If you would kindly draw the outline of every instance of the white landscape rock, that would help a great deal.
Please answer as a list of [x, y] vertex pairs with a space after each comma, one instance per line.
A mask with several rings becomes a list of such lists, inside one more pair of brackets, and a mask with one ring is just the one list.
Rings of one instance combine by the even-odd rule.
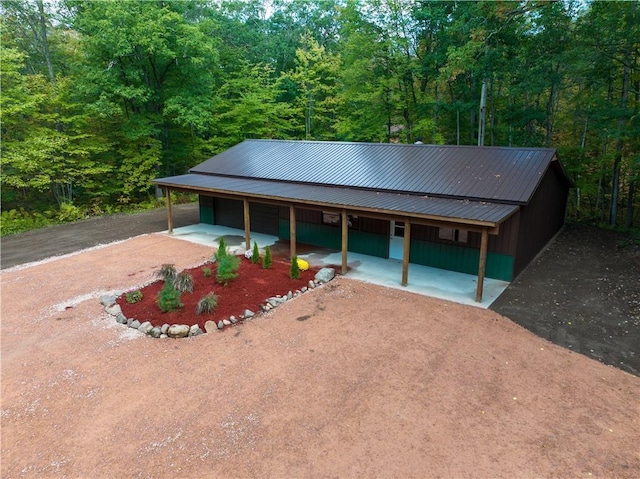
[[121, 307], [117, 304], [113, 304], [113, 305], [106, 307], [105, 310], [107, 313], [113, 316], [117, 316], [122, 313]]
[[211, 333], [217, 331], [218, 329], [216, 321], [210, 320], [205, 322], [205, 330], [207, 333]]
[[333, 268], [321, 268], [316, 274], [314, 279], [320, 283], [326, 283], [330, 281], [334, 278], [335, 274], [335, 269]]

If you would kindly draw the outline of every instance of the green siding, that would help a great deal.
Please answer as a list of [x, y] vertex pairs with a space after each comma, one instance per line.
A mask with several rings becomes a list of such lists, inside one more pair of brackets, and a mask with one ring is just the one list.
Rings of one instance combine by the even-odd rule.
[[[416, 240], [411, 240], [411, 247], [410, 262], [448, 270], [477, 275], [479, 260], [479, 250], [471, 248], [462, 247], [441, 243], [435, 243]], [[492, 252], [488, 252], [485, 276], [491, 278], [508, 281], [512, 281], [513, 264], [514, 260], [512, 256]]]
[[388, 236], [358, 231], [349, 231], [349, 241], [348, 250], [357, 253], [386, 258], [388, 257], [388, 250], [389, 246], [388, 241]]
[[[298, 242], [313, 245], [340, 250], [341, 248], [341, 229], [332, 226], [315, 224], [303, 222], [297, 222], [296, 227], [296, 237]], [[348, 250], [353, 252], [386, 258], [388, 253], [388, 240], [386, 236], [356, 231], [350, 231]], [[279, 236], [283, 239], [290, 239], [290, 229], [289, 220], [284, 219], [280, 219], [279, 224]]]
[[210, 224], [215, 224], [214, 219], [214, 211], [212, 206], [208, 206], [200, 204], [200, 221], [201, 223]]
[[[302, 222], [296, 222], [296, 238], [298, 242], [313, 245], [334, 249], [341, 249], [341, 233], [339, 228], [323, 225], [314, 224]], [[289, 220], [284, 219], [280, 219], [279, 226], [279, 236], [284, 239], [290, 239], [290, 235]]]

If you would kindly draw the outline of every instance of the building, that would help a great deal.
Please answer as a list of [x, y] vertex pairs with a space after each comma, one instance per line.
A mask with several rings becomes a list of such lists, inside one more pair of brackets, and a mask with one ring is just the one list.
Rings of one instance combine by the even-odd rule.
[[153, 180], [166, 191], [169, 227], [171, 231], [170, 191], [185, 191], [199, 194], [201, 222], [244, 229], [246, 242], [250, 244], [251, 231], [274, 235], [291, 241], [291, 256], [295, 255], [297, 242], [342, 250], [342, 271], [346, 273], [348, 251], [403, 260], [402, 284], [407, 285], [409, 262], [478, 275], [476, 300], [481, 301], [484, 276], [511, 282], [543, 248], [563, 226], [570, 182], [554, 149], [357, 143], [308, 141], [247, 140], [191, 169], [188, 174]]

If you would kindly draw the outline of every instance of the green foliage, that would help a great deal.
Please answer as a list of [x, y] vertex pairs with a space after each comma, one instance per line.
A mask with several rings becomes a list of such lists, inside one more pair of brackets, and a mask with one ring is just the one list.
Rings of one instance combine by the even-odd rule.
[[193, 292], [194, 286], [194, 281], [193, 277], [189, 272], [183, 271], [178, 274], [173, 281], [174, 287], [183, 293], [189, 293]]
[[293, 256], [291, 260], [290, 274], [290, 278], [293, 279], [299, 279], [300, 277], [300, 270], [297, 259], [297, 256]]
[[260, 255], [259, 250], [257, 243], [257, 242], [254, 241], [253, 249], [252, 254], [251, 260], [253, 264], [255, 264], [259, 263], [260, 259]]
[[150, 207], [151, 178], [183, 174], [189, 167], [247, 138], [275, 138], [413, 142], [419, 137], [426, 143], [477, 144], [479, 103], [483, 82], [488, 86], [485, 144], [499, 146], [549, 146], [575, 152], [567, 162], [577, 186], [569, 206], [582, 218], [605, 221], [613, 201], [619, 208], [618, 221], [626, 215], [627, 204], [640, 211], [637, 197], [640, 143], [639, 98], [637, 94], [640, 27], [640, 9], [635, 2], [414, 2], [367, 0], [284, 1], [264, 2], [147, 2], [125, 0], [44, 2], [14, 0], [1, 2], [2, 142], [0, 173], [3, 235], [85, 215], [128, 211], [141, 202]]
[[270, 269], [272, 266], [272, 258], [271, 253], [270, 246], [266, 246], [263, 260], [262, 265], [264, 269]]
[[196, 308], [196, 314], [200, 315], [203, 314], [208, 314], [213, 313], [218, 303], [218, 297], [214, 292], [210, 292], [201, 299], [199, 301]]
[[138, 289], [139, 290], [130, 291], [126, 293], [125, 294], [125, 298], [127, 303], [132, 304], [134, 304], [142, 300], [143, 296], [142, 292]]
[[181, 292], [177, 289], [176, 289], [171, 281], [166, 281], [163, 288], [159, 293], [156, 299], [157, 304], [161, 311], [166, 313], [168, 312], [174, 311], [184, 306], [183, 305], [180, 300], [181, 298]]
[[212, 269], [208, 267], [203, 267], [202, 270], [203, 274], [205, 278], [208, 278], [212, 276]]
[[227, 247], [225, 242], [224, 237], [221, 237], [219, 243], [218, 248], [214, 254], [214, 258], [216, 262], [218, 262], [223, 258], [228, 255]]
[[18, 211], [18, 210], [13, 209], [9, 211], [2, 211], [0, 219], [0, 235], [2, 236], [14, 234], [50, 225], [56, 223], [55, 219], [47, 215], [36, 213], [31, 214], [23, 210]]
[[168, 283], [173, 283], [177, 276], [177, 271], [174, 264], [163, 264], [160, 269], [156, 272], [156, 276], [160, 277], [163, 280]]
[[237, 278], [239, 276], [236, 272], [239, 267], [240, 263], [239, 258], [236, 256], [227, 254], [220, 259], [217, 264], [217, 268], [216, 281], [221, 284], [228, 285], [229, 280]]

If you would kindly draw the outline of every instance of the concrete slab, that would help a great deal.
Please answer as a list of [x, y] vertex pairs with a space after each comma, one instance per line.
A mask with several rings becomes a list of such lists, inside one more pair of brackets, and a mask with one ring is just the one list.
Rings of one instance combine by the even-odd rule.
[[[348, 252], [348, 278], [446, 300], [471, 306], [486, 308], [507, 288], [509, 282], [486, 278], [484, 284], [483, 299], [481, 303], [475, 301], [477, 279], [475, 275], [460, 273], [414, 264], [409, 265], [407, 286], [401, 286], [402, 264], [401, 260], [387, 259], [350, 252]], [[217, 248], [220, 238], [224, 237], [229, 249], [234, 252], [244, 249], [244, 231], [217, 225], [195, 224], [186, 227], [174, 228], [173, 237]], [[300, 252], [299, 257], [305, 259], [314, 267], [333, 266], [339, 273], [341, 262], [341, 252], [312, 247], [307, 253]], [[282, 242], [279, 237], [251, 232], [251, 241], [256, 241], [261, 249], [268, 245], [273, 248]]]

